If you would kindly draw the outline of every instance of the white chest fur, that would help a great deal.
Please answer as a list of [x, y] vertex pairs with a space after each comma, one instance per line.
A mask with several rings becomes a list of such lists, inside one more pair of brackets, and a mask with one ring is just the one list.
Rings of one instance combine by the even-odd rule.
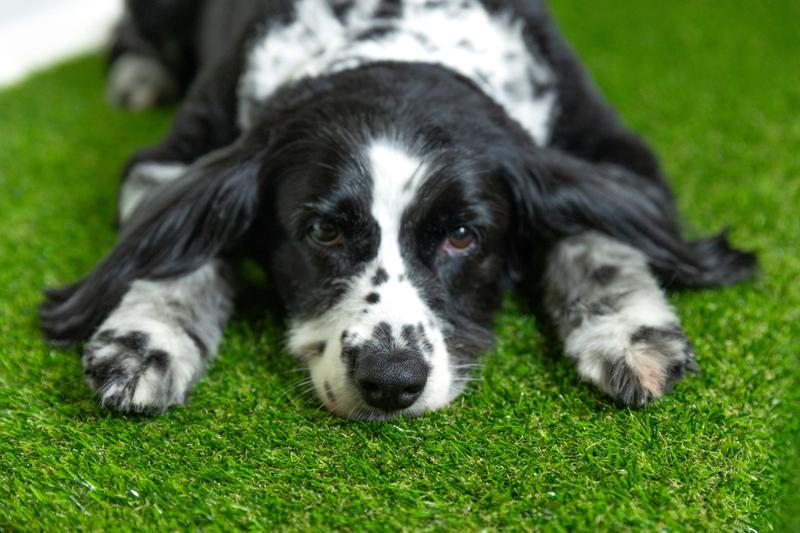
[[268, 98], [279, 88], [302, 78], [336, 72], [371, 62], [388, 60], [440, 64], [470, 78], [522, 125], [537, 143], [543, 145], [548, 142], [551, 117], [556, 98], [552, 85], [552, 71], [526, 45], [522, 35], [522, 22], [507, 16], [491, 16], [477, 0], [403, 0], [400, 13], [383, 19], [375, 14], [380, 0], [356, 0], [351, 8], [340, 18], [335, 15], [331, 5], [337, 0], [301, 0], [295, 5], [295, 18], [288, 24], [269, 28], [251, 50], [246, 70], [240, 83], [240, 124], [245, 128], [249, 127], [254, 106]]

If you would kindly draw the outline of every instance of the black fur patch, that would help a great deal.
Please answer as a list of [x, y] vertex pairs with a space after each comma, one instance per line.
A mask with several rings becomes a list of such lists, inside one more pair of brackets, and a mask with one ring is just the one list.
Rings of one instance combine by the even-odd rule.
[[197, 349], [203, 359], [208, 359], [210, 351], [207, 345], [192, 328], [182, 323], [181, 326], [184, 332], [191, 340]]
[[647, 344], [662, 353], [667, 353], [671, 352], [675, 342], [679, 343], [688, 350], [691, 350], [691, 344], [683, 331], [678, 326], [674, 326], [668, 329], [662, 329], [646, 326], [640, 328], [631, 335], [631, 342], [636, 344], [641, 343]]
[[401, 340], [410, 348], [415, 351], [419, 351], [419, 340], [415, 328], [411, 325], [404, 325], [401, 329]]
[[161, 373], [165, 373], [169, 366], [169, 361], [170, 357], [168, 353], [162, 350], [152, 350], [148, 352], [146, 361], [146, 365], [153, 367]]
[[616, 278], [619, 273], [619, 267], [612, 265], [604, 265], [599, 267], [592, 272], [592, 279], [599, 284], [604, 286], [609, 284]]
[[347, 1], [332, 2], [331, 5], [334, 14], [340, 21], [344, 21], [345, 17], [352, 8], [353, 6], [353, 2], [349, 0]]
[[358, 34], [355, 39], [356, 41], [371, 40], [378, 40], [387, 36], [391, 33], [395, 31], [395, 27], [388, 25], [376, 25]]
[[350, 335], [349, 330], [344, 330], [340, 337], [341, 347], [341, 357], [351, 368], [355, 363], [356, 359], [358, 355], [358, 348], [354, 346], [349, 343]]
[[621, 300], [629, 293], [620, 293], [622, 294], [617, 294], [605, 296], [595, 301], [589, 303], [586, 307], [587, 313], [591, 315], [609, 315], [619, 312], [621, 308]]
[[621, 308], [621, 300], [629, 294], [627, 291], [622, 293], [604, 296], [594, 301], [588, 303], [582, 302], [574, 302], [569, 304], [563, 313], [566, 318], [571, 329], [575, 329], [581, 326], [585, 321], [593, 316], [601, 316], [610, 315], [619, 312]]
[[116, 330], [112, 329], [108, 329], [100, 332], [94, 336], [94, 340], [101, 343], [107, 343], [112, 341], [117, 334]]
[[387, 322], [383, 321], [374, 327], [372, 332], [371, 341], [385, 347], [393, 346], [392, 331], [391, 325]]
[[381, 0], [375, 13], [375, 17], [381, 19], [391, 19], [401, 17], [403, 12], [403, 4], [401, 0]]
[[323, 355], [327, 345], [326, 341], [322, 341], [315, 343], [311, 344], [302, 348], [302, 354], [305, 358], [309, 359], [319, 357]]
[[329, 382], [325, 381], [324, 386], [325, 391], [330, 401], [334, 403], [336, 402], [336, 398], [331, 386]]
[[112, 341], [130, 350], [137, 352], [142, 352], [148, 344], [149, 340], [149, 335], [143, 332], [137, 331], [133, 331], [122, 336], [115, 337]]
[[401, 330], [401, 339], [407, 348], [408, 348], [417, 354], [430, 354], [433, 350], [433, 346], [426, 333], [422, 322], [415, 325], [404, 325]]
[[373, 292], [369, 294], [368, 294], [366, 298], [366, 302], [370, 304], [377, 304], [380, 300], [380, 296], [377, 292]]
[[373, 285], [377, 287], [387, 282], [389, 278], [388, 274], [384, 268], [378, 268], [375, 273], [371, 280]]
[[434, 347], [427, 335], [424, 327], [422, 323], [418, 323], [416, 327], [418, 337], [420, 342], [420, 346], [424, 353], [428, 354], [432, 352]]
[[357, 347], [351, 346], [346, 346], [342, 348], [341, 357], [351, 368], [355, 364], [359, 351]]
[[620, 358], [613, 362], [605, 362], [604, 367], [608, 391], [615, 399], [623, 404], [633, 407], [642, 407], [654, 399], [652, 395], [645, 389], [641, 385], [638, 378], [632, 369], [628, 365], [624, 358]]

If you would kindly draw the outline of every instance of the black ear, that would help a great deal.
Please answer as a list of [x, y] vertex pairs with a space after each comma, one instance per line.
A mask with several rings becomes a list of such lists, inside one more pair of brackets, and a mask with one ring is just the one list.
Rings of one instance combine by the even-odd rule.
[[134, 280], [166, 278], [190, 272], [211, 259], [233, 253], [243, 244], [244, 238], [257, 215], [259, 196], [259, 154], [241, 145], [234, 145], [204, 158], [191, 166], [186, 176], [163, 187], [151, 197], [149, 205], [143, 205], [128, 222], [111, 252], [83, 279], [71, 285], [45, 291], [45, 300], [40, 308], [40, 325], [49, 342], [68, 345], [87, 338], [99, 324], [116, 306]]
[[731, 248], [724, 232], [711, 238], [689, 241], [682, 237], [673, 198], [667, 186], [662, 182], [635, 174], [616, 165], [592, 163], [577, 159], [559, 151], [535, 148], [509, 155], [504, 165], [512, 182], [510, 186], [521, 222], [521, 231], [552, 243], [559, 238], [591, 230], [597, 230], [635, 247], [647, 255], [655, 272], [667, 286], [699, 288], [731, 284], [751, 277], [757, 267], [755, 254]]

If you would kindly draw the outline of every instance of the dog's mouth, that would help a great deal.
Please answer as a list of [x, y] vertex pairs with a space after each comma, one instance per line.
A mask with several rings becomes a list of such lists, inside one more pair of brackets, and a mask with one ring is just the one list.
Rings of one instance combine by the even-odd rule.
[[419, 416], [425, 411], [418, 412], [408, 409], [392, 411], [385, 411], [369, 407], [365, 404], [347, 409], [343, 409], [326, 399], [323, 402], [324, 407], [333, 414], [349, 420], [370, 422], [381, 421], [390, 421], [399, 418], [411, 418]]
[[[344, 332], [337, 341], [318, 343], [304, 350], [305, 354], [313, 351], [313, 357], [305, 357], [313, 390], [325, 408], [334, 414], [348, 419], [363, 420], [386, 420], [402, 417], [415, 417], [448, 404], [460, 392], [459, 381], [452, 371], [448, 351], [440, 333], [417, 325], [400, 327], [396, 336], [392, 333], [395, 328], [382, 321], [372, 329], [369, 335], [356, 334], [353, 328]], [[426, 341], [420, 341], [424, 334]]]
[[435, 361], [426, 361], [422, 357], [403, 352], [397, 352], [390, 355], [378, 355], [361, 352], [355, 361], [348, 361], [348, 350], [340, 354], [335, 354], [331, 357], [322, 357], [308, 362], [311, 379], [316, 395], [329, 411], [344, 418], [360, 420], [386, 420], [399, 417], [415, 417], [448, 403], [451, 398], [451, 381], [445, 364], [443, 369]]

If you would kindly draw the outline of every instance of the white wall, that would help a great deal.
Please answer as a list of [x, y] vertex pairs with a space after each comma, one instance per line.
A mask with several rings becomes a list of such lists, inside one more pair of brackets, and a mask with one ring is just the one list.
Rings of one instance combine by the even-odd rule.
[[9, 85], [21, 79], [31, 72], [48, 66], [60, 60], [85, 51], [102, 47], [107, 42], [110, 31], [121, 15], [123, 0], [0, 0], [0, 86]]

